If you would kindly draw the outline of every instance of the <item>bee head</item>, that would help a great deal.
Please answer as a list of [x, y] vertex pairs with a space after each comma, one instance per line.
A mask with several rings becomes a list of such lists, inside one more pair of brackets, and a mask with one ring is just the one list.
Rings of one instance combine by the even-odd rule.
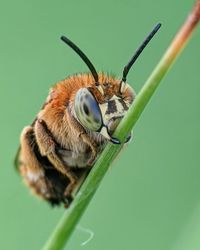
[[[161, 26], [161, 24], [157, 24], [136, 51], [129, 62], [124, 68], [122, 78], [118, 85], [118, 89], [116, 94], [114, 93], [108, 98], [103, 87], [103, 84], [99, 84], [99, 76], [95, 68], [91, 62], [85, 54], [70, 40], [66, 37], [62, 35], [61, 40], [63, 41], [75, 51], [87, 65], [94, 79], [94, 84], [95, 88], [88, 87], [79, 89], [75, 96], [74, 109], [76, 117], [80, 123], [84, 128], [102, 134], [106, 138], [112, 142], [118, 144], [120, 143], [118, 139], [113, 137], [112, 135], [115, 129], [125, 114], [131, 104], [132, 100], [126, 100], [125, 96], [128, 86], [126, 83], [127, 76], [130, 69], [141, 53], [146, 46], [159, 29]], [[99, 95], [103, 97], [101, 103], [97, 98]]]
[[119, 93], [119, 89], [120, 81], [113, 79], [112, 78], [113, 82], [108, 84], [100, 84], [102, 90], [102, 94], [99, 90], [99, 88], [93, 87], [83, 88], [79, 89], [75, 96], [74, 105], [74, 109], [76, 118], [84, 128], [94, 132], [100, 133], [100, 134], [113, 143], [118, 144], [120, 143], [118, 139], [112, 136], [116, 128], [120, 121], [124, 116], [130, 106], [132, 102], [134, 97], [134, 93], [130, 86], [127, 83], [126, 88], [122, 94]]

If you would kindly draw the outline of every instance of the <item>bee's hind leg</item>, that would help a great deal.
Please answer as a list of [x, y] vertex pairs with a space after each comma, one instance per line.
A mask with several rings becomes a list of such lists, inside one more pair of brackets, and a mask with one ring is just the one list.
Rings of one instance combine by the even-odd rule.
[[64, 192], [64, 196], [70, 199], [71, 199], [71, 194], [75, 187], [77, 183], [77, 178], [75, 174], [73, 173], [71, 168], [65, 164], [61, 158], [58, 153], [59, 147], [55, 141], [45, 122], [44, 121], [40, 119], [35, 122], [34, 130], [35, 132], [36, 140], [38, 144], [40, 151], [42, 155], [47, 157], [54, 167], [61, 173], [69, 179], [69, 182]]
[[33, 128], [34, 127], [28, 126], [23, 129], [20, 140], [21, 140], [21, 148], [19, 154], [19, 170], [25, 181], [25, 182], [31, 189], [35, 194], [47, 200], [52, 197], [56, 199], [56, 197], [48, 182], [45, 177], [45, 174], [43, 166], [42, 166], [37, 158], [34, 150], [36, 146]]

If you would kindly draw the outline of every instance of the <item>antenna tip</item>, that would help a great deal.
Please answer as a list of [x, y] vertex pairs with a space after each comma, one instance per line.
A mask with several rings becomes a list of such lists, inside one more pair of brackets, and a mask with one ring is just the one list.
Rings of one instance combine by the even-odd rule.
[[62, 35], [60, 38], [63, 42], [65, 40], [65, 36]]
[[161, 23], [158, 23], [155, 27], [154, 29], [157, 31], [158, 30], [159, 30], [162, 25]]

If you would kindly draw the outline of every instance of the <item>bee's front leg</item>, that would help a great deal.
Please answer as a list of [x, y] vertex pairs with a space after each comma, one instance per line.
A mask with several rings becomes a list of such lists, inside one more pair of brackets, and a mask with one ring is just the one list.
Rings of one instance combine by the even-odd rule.
[[91, 150], [91, 156], [89, 160], [88, 161], [88, 166], [92, 166], [93, 165], [95, 160], [97, 156], [97, 146], [96, 142], [89, 137], [85, 130], [75, 118], [69, 112], [68, 119], [70, 124], [74, 127], [76, 127], [77, 131], [79, 132], [79, 136], [84, 143], [88, 145]]
[[86, 133], [81, 133], [80, 136], [83, 141], [89, 146], [92, 152], [90, 159], [88, 161], [88, 166], [91, 166], [89, 167], [93, 166], [94, 163], [97, 156], [97, 147], [96, 143], [91, 141], [91, 140]]
[[40, 151], [41, 155], [46, 156], [56, 169], [68, 178], [70, 182], [66, 188], [64, 195], [69, 198], [71, 198], [71, 194], [77, 182], [77, 178], [73, 172], [72, 172], [70, 167], [65, 164], [61, 158], [58, 153], [58, 146], [47, 127], [46, 123], [42, 120], [37, 120], [34, 127], [35, 131], [36, 140], [38, 144]]

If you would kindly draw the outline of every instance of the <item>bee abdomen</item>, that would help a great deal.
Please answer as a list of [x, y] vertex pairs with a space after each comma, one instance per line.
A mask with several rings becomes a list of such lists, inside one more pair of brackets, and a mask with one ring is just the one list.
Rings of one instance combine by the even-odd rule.
[[64, 192], [66, 188], [69, 183], [69, 179], [58, 171], [55, 168], [46, 156], [42, 156], [37, 143], [36, 140], [33, 127], [29, 126], [24, 129], [22, 133], [21, 140], [21, 149], [20, 149], [18, 162], [19, 170], [24, 179], [25, 183], [29, 186], [33, 193], [39, 196], [48, 201], [52, 204], [60, 204], [61, 202], [66, 203], [66, 197], [64, 197]]

